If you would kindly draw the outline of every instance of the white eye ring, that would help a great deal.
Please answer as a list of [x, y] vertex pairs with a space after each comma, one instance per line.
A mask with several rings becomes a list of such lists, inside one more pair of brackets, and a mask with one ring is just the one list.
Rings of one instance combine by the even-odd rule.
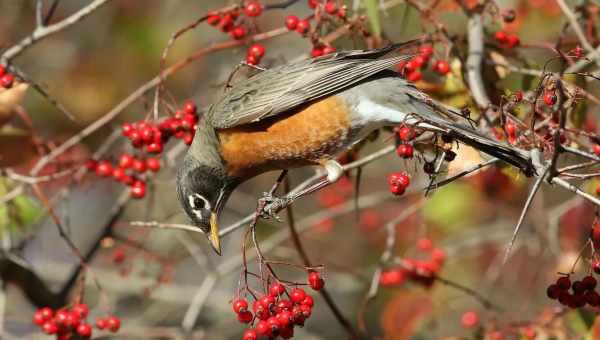
[[200, 211], [198, 210], [200, 209], [195, 206], [196, 199], [199, 198], [203, 200], [204, 204], [204, 205], [201, 209], [206, 209], [211, 210], [211, 206], [208, 200], [201, 195], [196, 193], [193, 194], [188, 196], [188, 202], [193, 211]]

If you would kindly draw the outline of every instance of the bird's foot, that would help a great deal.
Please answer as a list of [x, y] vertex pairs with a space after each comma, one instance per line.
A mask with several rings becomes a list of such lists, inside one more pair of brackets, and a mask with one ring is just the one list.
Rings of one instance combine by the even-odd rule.
[[261, 209], [260, 214], [262, 218], [273, 218], [278, 221], [281, 221], [281, 218], [277, 214], [280, 210], [286, 206], [288, 202], [288, 198], [284, 197], [278, 197], [266, 192], [262, 194], [264, 196], [258, 200], [263, 208]]

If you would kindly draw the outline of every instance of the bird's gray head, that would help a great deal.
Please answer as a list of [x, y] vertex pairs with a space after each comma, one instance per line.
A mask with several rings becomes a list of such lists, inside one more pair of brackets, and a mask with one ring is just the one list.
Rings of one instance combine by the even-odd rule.
[[177, 177], [177, 188], [178, 198], [184, 210], [194, 225], [201, 229], [207, 236], [214, 250], [219, 254], [221, 254], [218, 219], [221, 211], [233, 188], [221, 166], [207, 162], [198, 161], [194, 156], [187, 155], [178, 170]]

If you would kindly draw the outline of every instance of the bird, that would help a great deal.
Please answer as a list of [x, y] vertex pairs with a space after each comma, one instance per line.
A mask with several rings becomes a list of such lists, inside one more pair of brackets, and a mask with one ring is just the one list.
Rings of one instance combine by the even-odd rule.
[[265, 172], [309, 166], [322, 166], [326, 171], [325, 183], [335, 182], [343, 173], [342, 167], [335, 158], [366, 137], [373, 131], [385, 126], [416, 125], [423, 129], [446, 135], [518, 167], [527, 174], [531, 174], [534, 169], [526, 152], [483, 135], [468, 125], [460, 111], [448, 107], [432, 99], [391, 69], [400, 62], [410, 59], [412, 55], [389, 56], [395, 51], [414, 42], [407, 42], [369, 50], [348, 50], [282, 65], [265, 70], [235, 84], [200, 117], [194, 139], [177, 170], [176, 181], [177, 197], [191, 223], [205, 233], [215, 252], [220, 255], [219, 217], [229, 197], [239, 184]]

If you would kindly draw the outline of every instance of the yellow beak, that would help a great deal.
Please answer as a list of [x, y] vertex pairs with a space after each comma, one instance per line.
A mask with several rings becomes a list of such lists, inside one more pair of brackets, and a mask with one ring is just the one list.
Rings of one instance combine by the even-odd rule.
[[208, 236], [208, 238], [215, 252], [219, 255], [221, 255], [221, 250], [219, 232], [218, 218], [216, 213], [212, 212], [211, 214], [210, 223], [210, 228], [211, 226], [210, 232]]

